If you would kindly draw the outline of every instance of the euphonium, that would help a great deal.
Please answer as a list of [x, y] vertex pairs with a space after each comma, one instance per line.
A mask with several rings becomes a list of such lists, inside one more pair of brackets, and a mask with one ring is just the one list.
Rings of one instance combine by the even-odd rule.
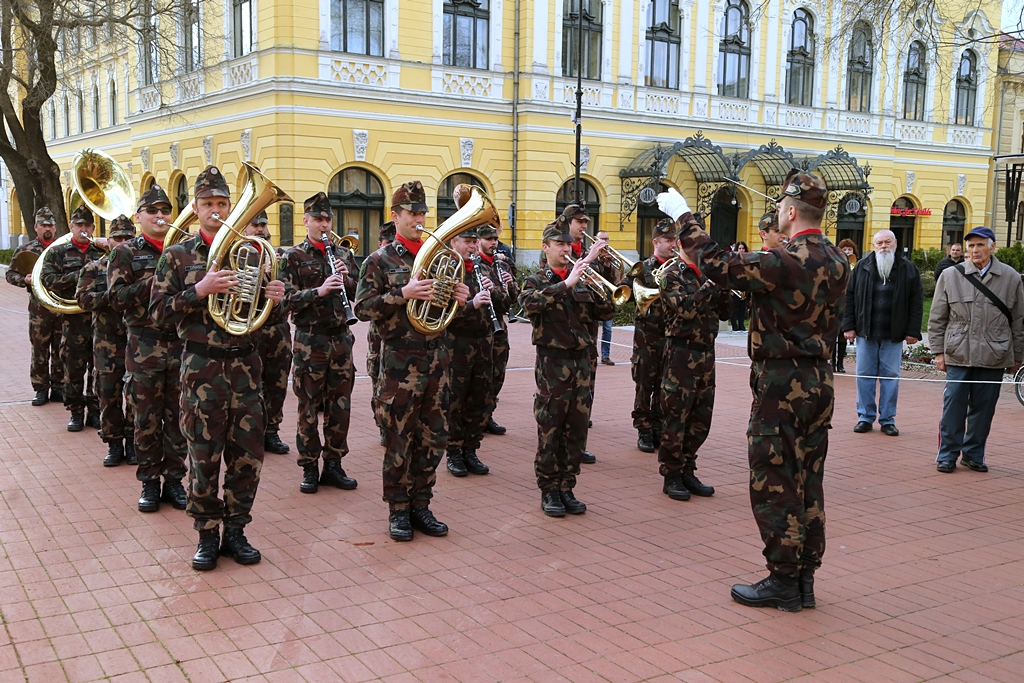
[[[178, 217], [174, 221], [169, 224], [169, 228], [164, 240], [164, 249], [179, 243], [190, 237], [189, 227], [198, 220], [193, 201], [188, 203], [179, 213]], [[167, 224], [161, 218], [158, 222], [161, 224]]]
[[458, 309], [458, 304], [454, 297], [455, 286], [463, 281], [465, 269], [462, 257], [458, 253], [446, 246], [446, 242], [466, 230], [484, 225], [495, 223], [499, 218], [494, 206], [480, 188], [474, 186], [465, 205], [445, 221], [433, 233], [420, 226], [419, 230], [432, 239], [421, 247], [414, 261], [412, 272], [418, 277], [422, 270], [424, 279], [432, 279], [434, 283], [432, 298], [428, 301], [412, 300], [407, 303], [407, 312], [410, 323], [418, 332], [429, 335], [441, 332], [452, 322]]
[[226, 268], [234, 271], [239, 284], [227, 292], [208, 296], [208, 308], [214, 321], [231, 335], [246, 335], [260, 328], [270, 315], [274, 302], [268, 298], [260, 307], [259, 300], [265, 289], [266, 281], [277, 279], [278, 259], [273, 246], [261, 238], [245, 235], [244, 229], [256, 214], [277, 201], [291, 201], [290, 197], [270, 181], [251, 164], [243, 163], [249, 175], [238, 201], [225, 220], [213, 214], [223, 224], [210, 245], [207, 272]]

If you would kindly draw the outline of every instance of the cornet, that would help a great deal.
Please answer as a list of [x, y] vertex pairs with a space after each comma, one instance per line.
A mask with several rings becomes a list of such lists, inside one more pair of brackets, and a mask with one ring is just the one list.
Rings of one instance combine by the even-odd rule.
[[[625, 285], [615, 286], [588, 265], [581, 273], [580, 280], [600, 297], [611, 301], [617, 306], [628, 303], [632, 295], [629, 287]], [[575, 264], [578, 260], [568, 254], [567, 258], [571, 266]]]
[[[642, 272], [643, 266], [642, 262], [632, 262], [615, 249], [608, 245], [601, 250], [610, 254], [614, 260], [618, 263], [619, 267], [631, 277], [637, 277]], [[583, 236], [583, 243], [589, 249], [598, 240], [584, 231]]]

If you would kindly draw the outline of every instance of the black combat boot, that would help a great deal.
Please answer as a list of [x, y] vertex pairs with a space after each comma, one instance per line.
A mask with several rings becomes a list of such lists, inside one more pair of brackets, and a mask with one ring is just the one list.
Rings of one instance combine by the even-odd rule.
[[356, 488], [358, 484], [356, 479], [347, 476], [339, 461], [325, 461], [324, 469], [320, 478], [320, 484], [326, 486], [333, 486], [340, 489], [347, 490], [352, 490]]
[[85, 426], [94, 429], [100, 429], [99, 410], [90, 406], [87, 411], [85, 422]]
[[652, 429], [652, 438], [655, 448], [659, 448], [661, 444], [662, 434], [662, 430], [658, 429]]
[[312, 494], [317, 492], [319, 487], [320, 475], [318, 464], [313, 464], [304, 466], [303, 471], [304, 472], [302, 481], [300, 484], [300, 492]]
[[814, 568], [802, 568], [799, 573], [799, 586], [802, 608], [816, 608], [816, 603], [814, 593]]
[[81, 432], [84, 428], [84, 410], [79, 409], [72, 412], [71, 419], [67, 426], [67, 431], [72, 432]]
[[468, 449], [463, 451], [462, 455], [466, 470], [475, 475], [486, 475], [489, 471], [489, 467], [482, 463], [478, 457], [475, 449]]
[[192, 560], [192, 568], [199, 571], [207, 571], [217, 568], [218, 548], [220, 540], [220, 535], [219, 528], [216, 528], [199, 531], [199, 541], [197, 550]]
[[430, 536], [439, 537], [447, 535], [449, 530], [447, 525], [437, 520], [429, 507], [425, 506], [412, 507], [410, 511], [410, 521], [413, 529], [420, 531]]
[[180, 479], [165, 479], [161, 497], [161, 501], [170, 503], [175, 509], [184, 510], [187, 504], [187, 495]]
[[555, 491], [551, 492], [542, 492], [542, 510], [547, 516], [554, 517], [564, 517], [566, 513], [566, 509], [562, 500], [559, 492]]
[[103, 462], [103, 467], [115, 467], [121, 464], [125, 457], [125, 448], [122, 440], [112, 440], [107, 443], [108, 447], [108, 453]]
[[596, 456], [592, 453], [585, 450], [581, 462], [584, 464], [595, 464], [597, 461]]
[[280, 439], [278, 432], [266, 432], [264, 441], [265, 451], [275, 454], [286, 454], [290, 451], [290, 447]]
[[63, 390], [60, 388], [52, 388], [50, 391], [49, 401], [51, 402], [63, 404], [64, 399]]
[[49, 402], [48, 394], [47, 390], [40, 390], [35, 392], [35, 395], [31, 403], [34, 406], [43, 406]]
[[497, 435], [504, 435], [507, 431], [506, 427], [499, 425], [492, 417], [488, 419], [485, 428], [485, 432], [490, 434]]
[[449, 448], [447, 452], [446, 463], [449, 473], [456, 477], [463, 477], [467, 476], [468, 472], [463, 456], [462, 450]]
[[222, 543], [219, 551], [221, 555], [234, 558], [237, 564], [248, 565], [257, 563], [261, 561], [261, 555], [259, 551], [252, 547], [246, 538], [242, 527], [225, 526]]
[[651, 430], [639, 430], [638, 435], [637, 446], [640, 451], [647, 453], [652, 453], [655, 451], [655, 447], [653, 439], [653, 434]]
[[689, 500], [691, 496], [690, 492], [684, 485], [682, 479], [682, 475], [677, 474], [675, 475], [669, 475], [664, 478], [663, 493], [667, 494], [671, 499], [683, 501]]
[[153, 480], [143, 482], [143, 486], [142, 493], [138, 502], [138, 510], [144, 512], [155, 512], [159, 510], [161, 498], [160, 482], [158, 478]]
[[409, 509], [392, 509], [389, 514], [389, 534], [392, 539], [399, 542], [410, 541], [413, 539], [413, 528], [411, 524], [410, 513]]
[[125, 441], [125, 463], [132, 466], [137, 466], [137, 458], [135, 449], [134, 438], [127, 438]]
[[766, 578], [752, 585], [737, 584], [732, 587], [731, 594], [733, 599], [741, 604], [754, 607], [774, 606], [783, 611], [794, 612], [801, 611], [802, 603], [797, 577], [785, 577], [773, 573]]
[[559, 491], [560, 499], [567, 514], [581, 514], [585, 513], [587, 508], [585, 504], [576, 498], [572, 490]]
[[682, 475], [682, 484], [688, 491], [694, 495], [704, 497], [708, 497], [714, 495], [714, 487], [703, 484], [696, 476], [693, 472], [684, 472]]

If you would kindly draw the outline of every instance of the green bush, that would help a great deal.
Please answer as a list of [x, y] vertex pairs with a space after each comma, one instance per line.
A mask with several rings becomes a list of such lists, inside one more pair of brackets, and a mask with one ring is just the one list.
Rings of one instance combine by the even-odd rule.
[[1019, 272], [1024, 271], [1024, 246], [1019, 241], [1011, 246], [997, 249], [994, 256], [1000, 261], [1009, 265]]
[[933, 270], [922, 270], [921, 274], [921, 278], [923, 290], [923, 294], [925, 298], [930, 298], [934, 296], [934, 294], [936, 283]]
[[939, 261], [945, 257], [945, 252], [937, 248], [931, 248], [926, 251], [923, 249], [914, 249], [911, 253], [911, 260], [919, 269], [923, 276], [924, 272], [933, 273]]
[[14, 249], [0, 249], [0, 264], [9, 265], [14, 253]]
[[631, 300], [627, 303], [616, 308], [614, 320], [614, 325], [619, 326], [632, 326], [634, 322], [636, 307], [635, 302]]

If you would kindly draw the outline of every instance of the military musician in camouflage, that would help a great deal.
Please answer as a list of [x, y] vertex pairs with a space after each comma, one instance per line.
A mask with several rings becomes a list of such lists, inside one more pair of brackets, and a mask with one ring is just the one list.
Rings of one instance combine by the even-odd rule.
[[501, 435], [506, 434], [506, 428], [495, 422], [493, 415], [506, 375], [506, 371], [510, 356], [509, 338], [507, 333], [508, 323], [512, 318], [511, 307], [518, 300], [519, 288], [515, 278], [516, 267], [505, 247], [505, 251], [500, 250], [503, 246], [499, 240], [499, 230], [496, 226], [487, 225], [479, 228], [479, 257], [494, 273], [496, 277], [495, 284], [501, 287], [504, 296], [493, 302], [497, 314], [507, 334], [495, 336], [492, 354], [492, 361], [493, 370], [490, 395], [488, 401], [485, 431], [490, 434]]
[[[367, 342], [366, 370], [371, 382], [372, 389], [371, 398], [371, 409], [380, 434], [380, 445], [385, 446], [384, 430], [377, 404], [380, 387], [380, 357], [382, 341], [375, 321], [371, 320], [368, 325]], [[378, 250], [382, 249], [393, 242], [395, 238], [395, 228], [393, 220], [379, 226]], [[365, 261], [360, 269], [359, 278], [363, 278]]]

